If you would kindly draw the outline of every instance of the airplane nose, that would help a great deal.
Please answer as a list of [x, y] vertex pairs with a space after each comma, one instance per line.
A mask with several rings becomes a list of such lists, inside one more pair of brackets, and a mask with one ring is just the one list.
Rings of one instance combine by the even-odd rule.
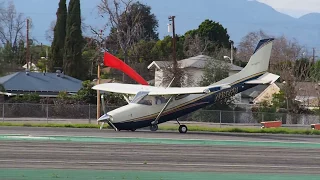
[[105, 114], [104, 115], [100, 117], [100, 118], [96, 121], [101, 122], [113, 121], [113, 119], [111, 115]]

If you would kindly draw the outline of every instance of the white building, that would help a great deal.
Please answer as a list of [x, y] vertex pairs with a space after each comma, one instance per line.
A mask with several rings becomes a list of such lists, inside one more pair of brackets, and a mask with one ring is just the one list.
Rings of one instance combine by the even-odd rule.
[[[179, 67], [184, 69], [184, 71], [188, 79], [184, 86], [192, 87], [199, 86], [199, 82], [201, 81], [203, 75], [203, 71], [207, 64], [209, 59], [210, 60], [214, 61], [220, 62], [216, 64], [227, 63], [224, 61], [217, 60], [205, 55], [201, 55], [193, 57], [186, 59], [185, 59], [178, 61]], [[158, 87], [166, 87], [167, 85], [168, 84], [163, 82], [163, 78], [164, 70], [172, 66], [172, 61], [153, 61], [148, 67], [148, 69], [155, 68], [155, 83], [154, 85]], [[242, 70], [243, 68], [230, 63], [226, 64], [230, 66], [229, 75], [230, 76]]]

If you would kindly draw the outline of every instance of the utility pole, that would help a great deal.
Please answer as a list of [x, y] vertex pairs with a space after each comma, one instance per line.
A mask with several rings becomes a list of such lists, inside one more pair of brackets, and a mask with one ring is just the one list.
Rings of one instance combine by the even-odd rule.
[[[97, 90], [97, 119], [101, 118], [100, 117], [101, 108], [100, 107], [101, 102], [100, 101], [100, 92], [101, 91]], [[98, 77], [97, 81], [97, 84], [100, 84], [100, 63], [98, 63], [98, 72], [97, 72], [98, 74], [97, 79]]]
[[313, 62], [312, 63], [316, 62], [315, 61], [315, 48], [313, 48]]
[[[170, 16], [168, 17], [169, 21], [172, 21], [172, 28], [173, 34], [172, 38], [173, 52], [173, 72], [176, 73], [178, 73], [174, 75], [175, 80], [178, 80], [179, 83], [180, 79], [181, 78], [177, 78], [176, 75], [179, 75], [178, 66], [177, 60], [176, 57], [176, 41], [175, 26], [175, 16]], [[174, 84], [176, 84], [175, 82]]]
[[29, 60], [30, 62], [29, 55], [29, 19], [27, 19], [27, 35], [26, 39], [27, 37], [26, 46], [26, 56], [27, 70], [29, 69]]
[[233, 64], [233, 41], [230, 41], [231, 47], [231, 64]]
[[[102, 30], [101, 30], [99, 35], [98, 36], [97, 53], [98, 51], [97, 64], [97, 85], [100, 84], [100, 53], [101, 47], [100, 38], [102, 38]], [[97, 119], [101, 118], [100, 117], [101, 109], [101, 105], [100, 92], [101, 91], [97, 90]]]
[[172, 25], [173, 37], [172, 44], [173, 42], [173, 60], [175, 64], [176, 62], [176, 44], [175, 29], [175, 20], [174, 22], [175, 16], [169, 16], [169, 20], [172, 21]]

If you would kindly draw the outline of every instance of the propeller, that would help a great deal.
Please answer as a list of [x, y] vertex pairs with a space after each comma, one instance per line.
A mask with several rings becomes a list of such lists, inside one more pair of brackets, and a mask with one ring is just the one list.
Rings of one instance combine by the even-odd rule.
[[102, 130], [104, 125], [104, 122], [102, 122], [100, 126], [100, 130]]

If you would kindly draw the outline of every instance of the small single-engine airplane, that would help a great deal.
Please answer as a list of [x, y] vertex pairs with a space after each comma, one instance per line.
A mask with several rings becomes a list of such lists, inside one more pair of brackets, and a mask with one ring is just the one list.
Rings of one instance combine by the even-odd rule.
[[[179, 88], [173, 87], [157, 87], [144, 85], [134, 84], [108, 83], [95, 85], [92, 89], [108, 92], [123, 94], [128, 104], [124, 106], [108, 112], [101, 116], [97, 121], [102, 123], [100, 128], [101, 130], [106, 121], [115, 131], [126, 130], [134, 131], [139, 128], [150, 127], [150, 131], [156, 131], [158, 128], [158, 124], [172, 120], [176, 120], [180, 126], [179, 127], [179, 133], [187, 133], [187, 126], [179, 124], [178, 118], [206, 106], [233, 96], [241, 92], [261, 84], [273, 84], [280, 76], [273, 74], [267, 72], [274, 38], [269, 39], [264, 39], [259, 42], [254, 52], [246, 66], [239, 72], [213, 84], [206, 87], [183, 87]], [[132, 100], [129, 100], [128, 95], [134, 96]], [[104, 111], [105, 109], [105, 104], [101, 104]]]

